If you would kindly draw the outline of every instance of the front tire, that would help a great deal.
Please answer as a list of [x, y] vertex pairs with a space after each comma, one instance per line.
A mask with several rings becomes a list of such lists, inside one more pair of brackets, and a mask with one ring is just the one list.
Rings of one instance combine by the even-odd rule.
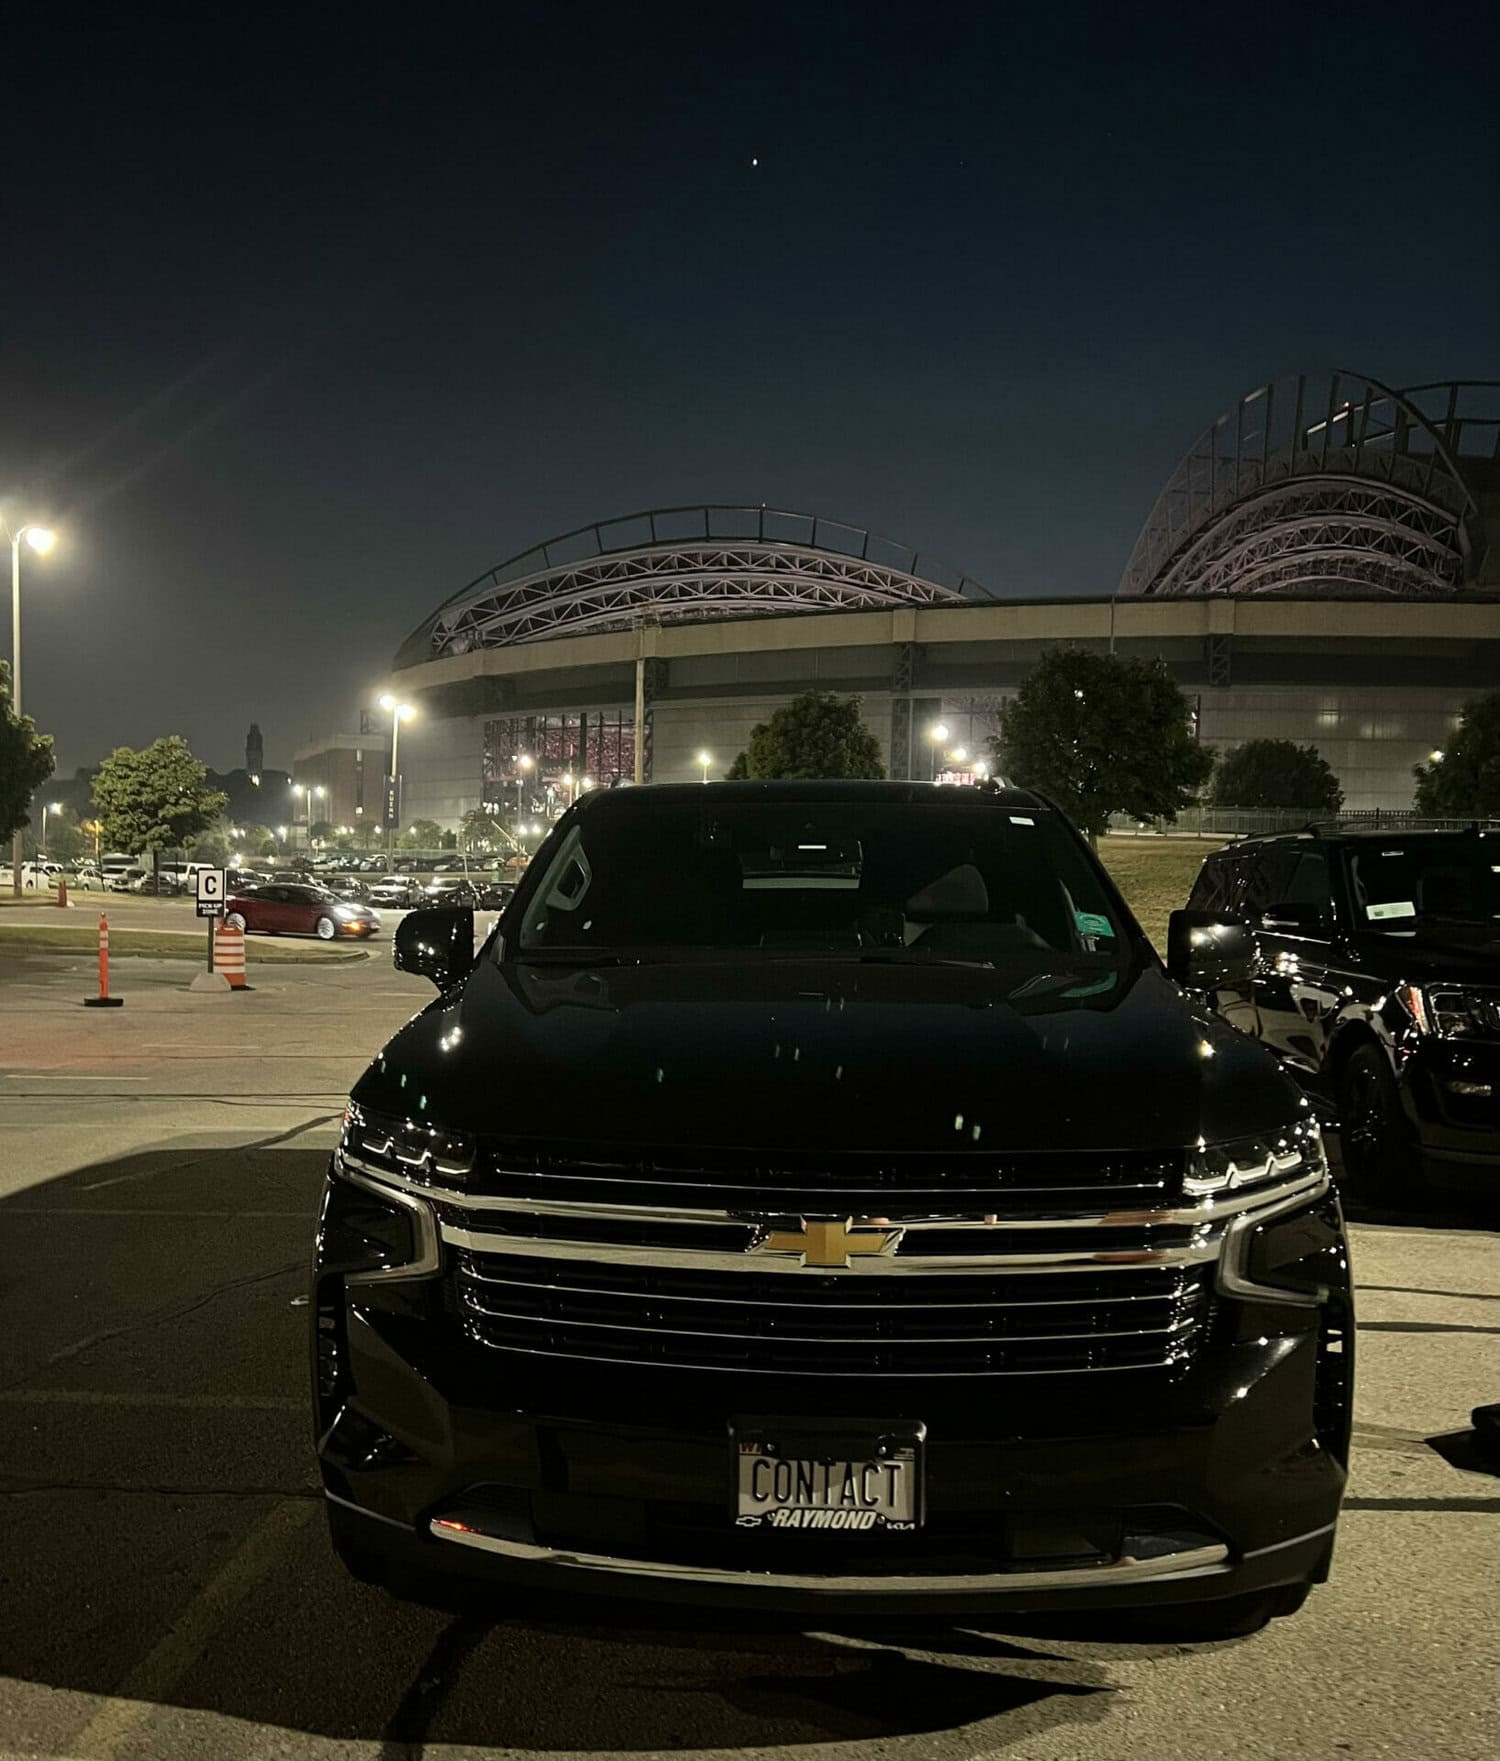
[[1421, 1192], [1422, 1167], [1385, 1053], [1377, 1045], [1367, 1044], [1355, 1050], [1343, 1067], [1338, 1080], [1339, 1130], [1344, 1165], [1354, 1195], [1366, 1202], [1389, 1205], [1409, 1203]]
[[332, 919], [325, 916], [318, 919], [315, 932], [319, 940], [328, 940], [333, 939], [336, 933], [336, 925]]

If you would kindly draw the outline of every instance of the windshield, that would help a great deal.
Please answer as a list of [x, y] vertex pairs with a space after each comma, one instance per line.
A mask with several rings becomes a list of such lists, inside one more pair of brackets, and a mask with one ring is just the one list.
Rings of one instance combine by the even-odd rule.
[[1368, 842], [1347, 852], [1347, 864], [1357, 926], [1384, 932], [1410, 930], [1418, 919], [1500, 920], [1500, 837], [1477, 834], [1434, 834]]
[[1065, 826], [1048, 811], [1013, 812], [990, 803], [941, 800], [930, 803], [652, 803], [583, 817], [562, 841], [530, 895], [512, 951], [520, 959], [598, 952], [724, 950], [775, 957], [807, 954], [1031, 965], [1064, 952], [1084, 963], [1113, 964], [1123, 956], [1128, 932], [1096, 871]]

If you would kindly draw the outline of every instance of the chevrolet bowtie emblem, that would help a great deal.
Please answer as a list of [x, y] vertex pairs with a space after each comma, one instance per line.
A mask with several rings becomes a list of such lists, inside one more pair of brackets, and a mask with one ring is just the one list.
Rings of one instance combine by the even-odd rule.
[[751, 1244], [751, 1253], [796, 1257], [804, 1267], [826, 1269], [848, 1268], [851, 1255], [879, 1255], [893, 1252], [905, 1231], [901, 1228], [891, 1228], [852, 1219], [819, 1219], [803, 1218], [799, 1229], [773, 1229]]

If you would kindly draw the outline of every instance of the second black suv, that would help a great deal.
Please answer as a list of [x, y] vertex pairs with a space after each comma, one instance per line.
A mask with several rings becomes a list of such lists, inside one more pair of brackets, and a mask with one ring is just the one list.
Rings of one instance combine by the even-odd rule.
[[1208, 857], [1174, 930], [1178, 937], [1216, 946], [1211, 989], [1221, 1014], [1271, 1048], [1308, 1091], [1338, 1113], [1347, 1175], [1368, 1197], [1388, 1202], [1413, 1197], [1425, 1181], [1492, 1185], [1500, 1174], [1500, 829], [1460, 831], [1331, 830], [1246, 839]]

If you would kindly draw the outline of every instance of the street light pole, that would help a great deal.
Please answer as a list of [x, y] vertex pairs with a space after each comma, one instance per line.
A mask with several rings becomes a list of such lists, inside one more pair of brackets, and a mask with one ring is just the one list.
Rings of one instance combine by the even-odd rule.
[[379, 706], [390, 714], [392, 723], [391, 750], [391, 768], [392, 812], [387, 824], [387, 873], [394, 873], [394, 847], [397, 824], [400, 814], [399, 730], [402, 721], [410, 719], [415, 712], [411, 703], [399, 701], [388, 691], [379, 698]]
[[[33, 525], [21, 525], [10, 537], [12, 556], [12, 647], [11, 692], [13, 711], [19, 721], [22, 711], [21, 678], [20, 548], [23, 537], [37, 553], [45, 555], [55, 544], [55, 535], [49, 528]], [[13, 889], [17, 899], [22, 895], [23, 836], [19, 827], [13, 835], [12, 853]]]

